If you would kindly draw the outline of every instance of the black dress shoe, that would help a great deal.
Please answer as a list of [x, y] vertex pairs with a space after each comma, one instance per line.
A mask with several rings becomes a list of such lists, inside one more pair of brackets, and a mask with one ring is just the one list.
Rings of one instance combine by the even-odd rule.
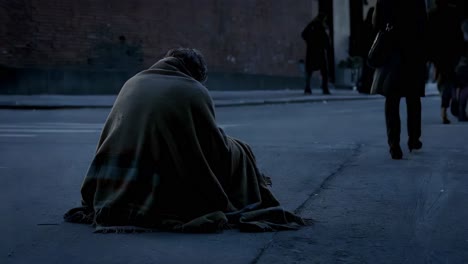
[[414, 148], [414, 150], [418, 150], [421, 149], [423, 145], [421, 141], [417, 140], [415, 141], [409, 141], [408, 143], [408, 147], [410, 151], [411, 153]]
[[396, 146], [398, 147], [392, 147], [390, 148], [390, 152], [392, 159], [397, 160], [401, 160], [403, 156], [402, 150], [400, 146]]
[[311, 89], [305, 89], [304, 91], [304, 95], [311, 95], [312, 93]]

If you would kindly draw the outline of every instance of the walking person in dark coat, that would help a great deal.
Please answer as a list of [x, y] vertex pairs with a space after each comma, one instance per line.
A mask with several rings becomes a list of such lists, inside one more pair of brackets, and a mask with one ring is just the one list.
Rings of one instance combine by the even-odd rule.
[[451, 124], [447, 116], [447, 108], [449, 108], [452, 95], [455, 89], [456, 76], [455, 69], [463, 52], [463, 34], [460, 27], [460, 21], [458, 13], [456, 9], [450, 6], [448, 0], [436, 0], [436, 8], [429, 13], [428, 41], [429, 47], [429, 58], [435, 67], [438, 89], [441, 95], [441, 115], [443, 124]]
[[385, 115], [388, 141], [391, 157], [395, 159], [402, 159], [403, 153], [400, 144], [400, 134], [401, 126], [399, 110], [400, 101], [401, 97], [406, 97], [407, 113], [408, 145], [409, 151], [422, 148], [421, 135], [421, 97], [425, 95], [425, 73], [426, 69], [425, 34], [427, 23], [426, 5], [424, 0], [407, 1], [403, 0], [377, 0], [373, 23], [377, 30], [386, 28], [388, 22], [391, 21], [394, 36], [392, 53], [383, 66], [376, 68], [371, 93], [385, 95]]
[[328, 64], [327, 53], [330, 47], [330, 42], [326, 27], [326, 17], [324, 14], [320, 14], [310, 22], [303, 31], [301, 35], [307, 46], [305, 66], [306, 74], [306, 83], [304, 91], [304, 94], [311, 94], [312, 92], [310, 85], [311, 77], [314, 71], [320, 70], [322, 81], [321, 87], [324, 94], [330, 94], [328, 86]]
[[453, 97], [454, 101], [452, 103], [452, 113], [457, 116], [459, 121], [468, 121], [468, 108], [467, 110], [468, 102], [468, 18], [462, 22], [462, 27], [464, 38], [464, 54], [461, 58], [459, 63], [457, 66], [455, 71], [457, 76], [457, 87], [455, 93]]

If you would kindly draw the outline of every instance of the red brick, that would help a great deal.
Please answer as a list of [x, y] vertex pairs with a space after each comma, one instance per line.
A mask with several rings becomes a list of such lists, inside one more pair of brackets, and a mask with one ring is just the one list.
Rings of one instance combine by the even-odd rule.
[[70, 66], [81, 68], [89, 67], [88, 60], [110, 60], [115, 57], [116, 64], [111, 67], [124, 68], [129, 66], [117, 58], [127, 56], [118, 36], [124, 36], [126, 40], [124, 45], [137, 50], [142, 57], [142, 61], [130, 66], [144, 68], [150, 66], [169, 48], [180, 46], [187, 46], [197, 48], [205, 54], [211, 71], [235, 72], [241, 73], [292, 76], [300, 76], [296, 62], [304, 56], [305, 47], [300, 35], [301, 31], [318, 10], [313, 10], [317, 1], [303, 0], [290, 1], [286, 0], [240, 0], [234, 1], [212, 0], [186, 0], [182, 1], [154, 0], [113, 1], [95, 0], [72, 1], [68, 0], [1, 0], [0, 5], [0, 64], [18, 67], [31, 66], [40, 68]]

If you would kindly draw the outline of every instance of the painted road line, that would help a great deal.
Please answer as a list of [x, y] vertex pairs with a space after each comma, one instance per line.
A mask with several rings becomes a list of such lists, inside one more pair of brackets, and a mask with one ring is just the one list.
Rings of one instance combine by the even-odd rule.
[[101, 127], [89, 127], [91, 126], [84, 127], [86, 126], [80, 127], [69, 127], [41, 126], [28, 126], [4, 125], [0, 125], [0, 130], [16, 129], [21, 130], [41, 129], [55, 129], [74, 130], [79, 130], [77, 129], [86, 130], [100, 130], [103, 128]]
[[450, 125], [444, 124], [431, 124], [432, 126], [439, 127], [443, 127], [449, 129], [447, 128], [460, 127], [467, 127], [468, 125], [468, 123], [463, 123], [459, 124], [455, 123], [453, 123], [457, 121], [452, 121], [452, 123]]
[[237, 127], [242, 125], [240, 124], [220, 124], [219, 127], [223, 129], [233, 127]]
[[59, 122], [55, 123], [31, 123], [27, 125], [44, 126], [49, 126], [70, 127], [103, 127], [104, 124], [102, 123], [64, 123]]
[[60, 125], [58, 126], [67, 125], [73, 126], [88, 125], [94, 125], [101, 126], [104, 124], [102, 123], [85, 123], [67, 122], [32, 122], [26, 124], [37, 125]]
[[73, 128], [102, 128], [103, 126], [104, 125], [96, 124], [91, 124], [71, 125], [55, 125], [37, 124], [0, 124], [0, 128], [43, 128], [54, 127]]
[[0, 137], [37, 137], [37, 135], [31, 134], [0, 134]]
[[6, 129], [0, 128], [0, 133], [97, 133], [101, 132], [101, 130], [89, 129]]
[[[52, 127], [64, 127], [64, 125], [66, 129], [74, 129], [79, 128], [94, 129], [92, 128], [98, 129], [102, 129], [104, 125], [105, 124], [89, 123], [58, 123], [60, 122], [55, 123], [43, 122], [45, 123], [40, 123], [18, 124], [0, 125], [0, 128], [35, 128]], [[241, 126], [241, 124], [220, 124], [219, 127], [224, 128]]]

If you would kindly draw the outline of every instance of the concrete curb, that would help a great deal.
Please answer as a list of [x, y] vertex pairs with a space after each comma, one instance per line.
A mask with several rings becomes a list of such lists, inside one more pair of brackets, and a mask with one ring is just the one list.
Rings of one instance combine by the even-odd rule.
[[[383, 99], [384, 97], [377, 95], [355, 95], [351, 96], [335, 95], [320, 95], [316, 96], [300, 96], [265, 99], [234, 99], [218, 100], [214, 99], [215, 107], [229, 107], [250, 106], [283, 104], [314, 103], [321, 102], [346, 101], [357, 100], [364, 100]], [[84, 103], [79, 101], [64, 103], [60, 102], [46, 102], [39, 100], [35, 101], [34, 99], [11, 101], [8, 100], [0, 101], [0, 109], [7, 110], [47, 110], [70, 109], [97, 109], [112, 108], [115, 98], [112, 99], [104, 100], [105, 102]], [[428, 93], [425, 97], [438, 96], [438, 93]]]
[[382, 96], [335, 96], [337, 97], [330, 96], [325, 97], [321, 97], [309, 98], [302, 97], [290, 98], [255, 100], [241, 100], [233, 102], [227, 101], [226, 102], [222, 101], [215, 102], [215, 107], [223, 107], [246, 106], [266, 105], [279, 104], [287, 104], [310, 103], [318, 102], [339, 101], [362, 100], [382, 99]]
[[[302, 97], [292, 98], [265, 99], [225, 100], [214, 101], [216, 107], [227, 107], [250, 106], [264, 105], [283, 104], [318, 102], [334, 101], [361, 100], [379, 99], [383, 98], [379, 96], [354, 96], [352, 97], [338, 96], [334, 97], [324, 97], [306, 98]], [[26, 103], [14, 101], [12, 102], [0, 102], [0, 109], [7, 110], [35, 110], [33, 109], [42, 110], [74, 109], [96, 109], [111, 108], [114, 104], [84, 104], [38, 103], [28, 102]]]

